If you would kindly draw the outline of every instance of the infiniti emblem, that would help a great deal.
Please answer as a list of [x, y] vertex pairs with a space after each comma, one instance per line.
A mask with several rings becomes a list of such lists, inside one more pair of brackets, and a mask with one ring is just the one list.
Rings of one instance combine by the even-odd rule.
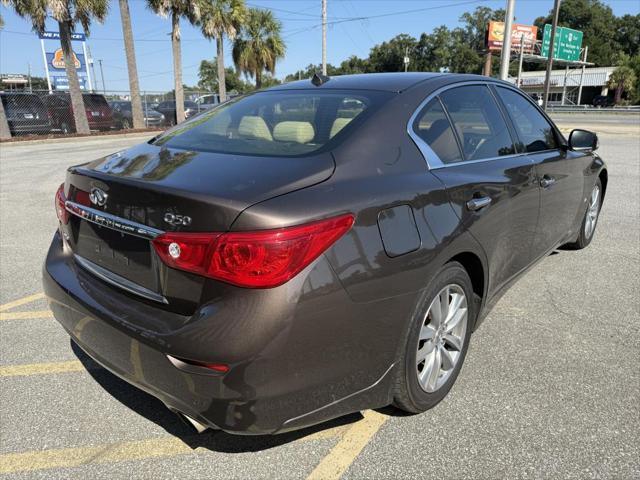
[[108, 198], [108, 194], [102, 190], [98, 188], [92, 188], [89, 197], [91, 202], [96, 205], [101, 206], [105, 206]]

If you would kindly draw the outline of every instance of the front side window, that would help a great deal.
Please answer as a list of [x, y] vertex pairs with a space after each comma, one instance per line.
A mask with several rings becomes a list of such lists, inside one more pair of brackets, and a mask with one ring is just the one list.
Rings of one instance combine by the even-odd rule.
[[453, 163], [461, 161], [462, 159], [458, 145], [450, 123], [438, 98], [435, 98], [430, 101], [416, 119], [413, 126], [414, 131], [434, 152], [442, 163]]
[[314, 91], [284, 90], [271, 92], [260, 92], [227, 102], [169, 131], [154, 142], [158, 145], [189, 150], [253, 155], [294, 156], [306, 154], [321, 148], [355, 119], [371, 108], [373, 104], [378, 105], [391, 95], [384, 92], [371, 92], [343, 93], [336, 91]]
[[530, 101], [511, 89], [501, 87], [497, 87], [496, 89], [506, 108], [513, 122], [520, 141], [522, 144], [521, 150], [528, 152], [535, 152], [554, 149], [557, 149], [557, 142], [554, 131], [551, 125]]
[[492, 158], [514, 154], [515, 148], [505, 121], [488, 87], [483, 85], [469, 85], [446, 90], [441, 94], [440, 98], [452, 121], [462, 147], [465, 161], [476, 160]]

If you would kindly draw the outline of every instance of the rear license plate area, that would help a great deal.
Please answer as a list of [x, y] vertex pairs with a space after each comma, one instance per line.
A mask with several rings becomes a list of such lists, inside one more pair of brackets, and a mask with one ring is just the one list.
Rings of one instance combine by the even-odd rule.
[[158, 292], [156, 271], [151, 251], [152, 247], [148, 240], [121, 232], [86, 221], [76, 217], [71, 219], [72, 223], [72, 248], [76, 254], [112, 272], [154, 292]]

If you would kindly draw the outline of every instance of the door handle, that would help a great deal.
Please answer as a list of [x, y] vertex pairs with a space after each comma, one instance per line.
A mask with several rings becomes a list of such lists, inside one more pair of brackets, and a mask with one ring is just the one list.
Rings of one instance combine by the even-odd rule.
[[555, 184], [557, 180], [553, 177], [546, 175], [545, 175], [541, 178], [540, 183], [541, 188], [546, 188], [550, 187]]
[[477, 211], [489, 205], [492, 201], [491, 197], [485, 196], [484, 197], [474, 198], [466, 202], [466, 206], [468, 210], [473, 211]]

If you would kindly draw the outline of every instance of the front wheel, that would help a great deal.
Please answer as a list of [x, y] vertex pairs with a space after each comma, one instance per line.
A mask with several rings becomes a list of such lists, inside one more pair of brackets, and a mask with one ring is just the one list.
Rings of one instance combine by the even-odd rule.
[[397, 369], [394, 391], [394, 405], [410, 413], [419, 413], [431, 408], [441, 401], [449, 391], [457, 378], [467, 352], [471, 328], [477, 315], [470, 278], [465, 269], [458, 262], [451, 262], [440, 271], [423, 294], [409, 329], [405, 347]]
[[588, 206], [583, 219], [578, 237], [575, 242], [564, 245], [564, 248], [576, 250], [585, 248], [590, 244], [593, 238], [602, 204], [602, 186], [601, 181], [598, 177], [588, 200]]

